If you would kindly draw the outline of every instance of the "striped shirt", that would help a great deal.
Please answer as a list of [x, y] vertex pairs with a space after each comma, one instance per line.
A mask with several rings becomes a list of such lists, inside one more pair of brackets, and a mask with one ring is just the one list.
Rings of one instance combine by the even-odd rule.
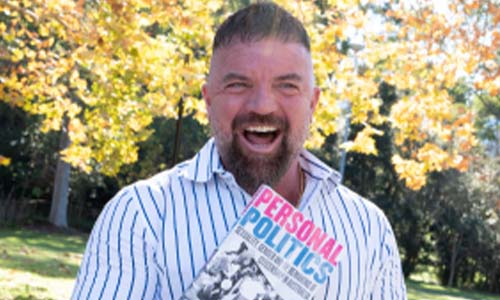
[[[195, 157], [149, 179], [135, 183], [123, 189], [105, 206], [94, 227], [88, 242], [73, 292], [72, 299], [178, 299], [189, 286], [237, 220], [251, 198], [236, 182], [232, 174], [224, 170], [213, 140], [211, 138]], [[326, 232], [334, 237], [344, 248], [333, 273], [324, 286], [320, 288], [314, 299], [406, 299], [406, 293], [396, 241], [390, 224], [380, 209], [340, 184], [338, 174], [310, 153], [304, 150], [300, 155], [300, 163], [306, 175], [306, 186], [299, 209]]]

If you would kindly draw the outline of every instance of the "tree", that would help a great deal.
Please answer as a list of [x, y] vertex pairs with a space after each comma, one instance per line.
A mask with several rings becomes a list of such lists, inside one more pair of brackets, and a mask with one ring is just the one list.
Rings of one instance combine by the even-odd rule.
[[[232, 1], [227, 5], [220, 1], [127, 0], [88, 1], [28, 0], [18, 1], [0, 0], [0, 100], [43, 117], [42, 130], [67, 132], [70, 142], [67, 148], [61, 150], [61, 160], [88, 172], [92, 170], [109, 175], [117, 174], [121, 166], [137, 161], [138, 144], [151, 136], [150, 124], [155, 117], [176, 118], [178, 102], [182, 101], [186, 114], [194, 113], [198, 121], [207, 124], [199, 89], [207, 70], [211, 39], [214, 29], [228, 13], [242, 6], [244, 1]], [[454, 102], [448, 91], [455, 86], [460, 77], [465, 77], [476, 93], [495, 96], [499, 90], [498, 52], [500, 37], [498, 26], [500, 20], [497, 2], [473, 0], [447, 4], [442, 7], [419, 3], [412, 6], [402, 1], [391, 1], [381, 4], [377, 1], [359, 1], [354, 6], [348, 1], [278, 1], [302, 20], [310, 33], [317, 80], [323, 92], [323, 99], [319, 105], [312, 128], [309, 146], [318, 148], [326, 137], [338, 130], [335, 121], [340, 113], [337, 102], [342, 100], [349, 101], [351, 109], [351, 124], [362, 128], [355, 137], [343, 146], [347, 150], [376, 155], [375, 137], [384, 133], [376, 128], [386, 122], [395, 130], [393, 138], [398, 150], [391, 159], [397, 173], [410, 188], [417, 189], [425, 185], [427, 173], [452, 168], [466, 170], [472, 148], [476, 142], [472, 125], [474, 117], [467, 107]], [[388, 113], [380, 113], [381, 100], [377, 95], [378, 87], [383, 81], [395, 87], [399, 98]], [[356, 47], [360, 40], [365, 47]], [[62, 129], [67, 119], [67, 131]]]
[[52, 179], [57, 160], [54, 152], [57, 151], [58, 140], [56, 132], [45, 134], [40, 131], [41, 118], [30, 114], [19, 108], [10, 106], [0, 101], [0, 125], [2, 129], [0, 133], [0, 152], [11, 158], [11, 163], [6, 166], [0, 167], [0, 223], [7, 224], [14, 224], [28, 220], [38, 219], [48, 214], [44, 199], [50, 198]]
[[[208, 44], [213, 14], [218, 6], [210, 1], [201, 6], [194, 2], [186, 1], [181, 4], [165, 2], [155, 4], [148, 1], [130, 1], [124, 4], [119, 1], [108, 1], [103, 3], [50, 1], [1, 1], [0, 31], [3, 35], [0, 42], [2, 70], [0, 76], [0, 99], [27, 111], [44, 117], [42, 131], [59, 130], [68, 135], [70, 142], [61, 152], [62, 160], [86, 171], [94, 169], [108, 175], [115, 174], [123, 164], [134, 162], [137, 158], [137, 143], [146, 139], [152, 133], [147, 128], [155, 116], [175, 117], [175, 104], [181, 99], [185, 102], [186, 112], [199, 111], [200, 101], [195, 97], [199, 92], [206, 62], [205, 48], [199, 46]], [[64, 208], [67, 199], [54, 197], [54, 214]], [[63, 120], [67, 120], [67, 129], [62, 130]], [[58, 178], [67, 181], [66, 175]]]
[[[398, 152], [393, 154], [392, 161], [398, 174], [410, 188], [419, 189], [426, 183], [426, 174], [450, 168], [466, 170], [470, 157], [470, 151], [476, 143], [473, 126], [474, 118], [472, 111], [460, 103], [455, 102], [449, 91], [463, 78], [476, 88], [475, 92], [491, 95], [498, 95], [499, 77], [498, 49], [500, 41], [499, 22], [500, 9], [495, 1], [471, 1], [445, 4], [441, 7], [434, 6], [431, 2], [388, 2], [383, 5], [368, 3], [356, 9], [336, 1], [337, 14], [329, 13], [329, 22], [345, 20], [347, 24], [353, 24], [351, 41], [358, 36], [365, 46], [352, 57], [336, 52], [336, 67], [324, 61], [334, 55], [323, 55], [329, 51], [320, 51], [322, 68], [333, 68], [326, 72], [328, 80], [325, 89], [336, 91], [334, 99], [348, 99], [352, 108], [351, 124], [364, 126], [352, 141], [343, 146], [367, 154], [376, 154], [373, 137], [382, 133], [373, 127], [387, 121], [395, 131], [394, 139]], [[381, 100], [376, 97], [377, 87], [382, 81], [396, 87], [399, 99], [388, 114], [380, 114]], [[325, 26], [318, 39], [324, 41], [332, 41]], [[330, 120], [335, 114], [326, 113], [321, 106], [319, 116]], [[348, 47], [351, 40], [344, 34]], [[327, 101], [329, 110], [334, 101]], [[337, 28], [342, 32], [349, 28], [344, 27]], [[321, 128], [324, 133], [330, 133], [327, 128]], [[320, 128], [325, 121], [317, 123]]]
[[492, 292], [498, 292], [499, 288], [500, 264], [500, 258], [498, 254], [500, 249], [500, 231], [498, 199], [500, 191], [498, 166], [500, 162], [497, 157], [483, 156], [477, 156], [469, 169], [465, 174], [453, 174], [453, 171], [448, 171], [449, 176], [439, 181], [440, 189], [439, 197], [435, 200], [440, 202], [432, 232], [436, 243], [440, 280], [448, 286], [473, 287], [487, 289]]

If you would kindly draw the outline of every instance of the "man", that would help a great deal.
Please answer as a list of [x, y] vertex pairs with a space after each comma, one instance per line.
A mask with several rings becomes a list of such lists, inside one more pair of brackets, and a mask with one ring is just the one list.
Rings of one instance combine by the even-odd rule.
[[333, 273], [324, 286], [319, 289], [315, 299], [407, 299], [395, 238], [389, 223], [381, 211], [372, 204], [339, 184], [337, 173], [303, 149], [312, 115], [319, 98], [320, 90], [315, 86], [308, 36], [301, 23], [277, 5], [270, 3], [258, 3], [238, 11], [224, 22], [216, 33], [208, 80], [202, 89], [214, 137], [205, 145], [195, 157], [153, 177], [124, 188], [106, 206], [95, 225], [82, 262], [72, 299], [178, 299], [189, 286], [239, 217], [253, 194], [261, 183], [269, 184], [326, 232], [335, 237], [345, 248]]

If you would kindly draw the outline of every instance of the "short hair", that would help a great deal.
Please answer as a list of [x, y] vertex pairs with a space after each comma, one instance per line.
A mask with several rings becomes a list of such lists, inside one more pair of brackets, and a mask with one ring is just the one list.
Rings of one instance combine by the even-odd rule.
[[218, 29], [215, 35], [213, 43], [213, 53], [218, 48], [230, 45], [236, 37], [237, 41], [245, 42], [249, 42], [261, 40], [265, 38], [272, 37], [280, 40], [284, 42], [297, 42], [301, 44], [310, 52], [310, 42], [309, 37], [302, 23], [287, 11], [275, 3], [269, 2], [258, 2], [239, 10], [227, 18]]

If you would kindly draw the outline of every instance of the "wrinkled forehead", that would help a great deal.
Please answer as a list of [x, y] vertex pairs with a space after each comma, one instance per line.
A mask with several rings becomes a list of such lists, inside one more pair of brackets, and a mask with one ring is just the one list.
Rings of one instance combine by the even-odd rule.
[[222, 41], [222, 39], [216, 44], [214, 40], [213, 51], [214, 52], [217, 50], [231, 45], [237, 43], [247, 43], [258, 42], [264, 40], [271, 40], [280, 41], [284, 43], [298, 43], [302, 45], [310, 53], [310, 45], [309, 40], [307, 35], [301, 36], [292, 32], [280, 32], [262, 33], [256, 32], [254, 33], [240, 33], [242, 34], [235, 33], [231, 35], [226, 36]]
[[308, 49], [299, 42], [291, 41], [283, 41], [279, 39], [271, 38], [265, 38], [267, 39], [247, 41], [236, 40], [226, 46], [220, 47], [214, 51], [211, 61], [210, 70], [211, 75], [220, 71], [225, 70], [244, 68], [250, 69], [253, 67], [267, 68], [271, 71], [278, 71], [283, 68], [297, 71], [308, 77], [312, 70], [312, 62], [311, 55]]
[[267, 46], [268, 49], [270, 44], [281, 46], [285, 46], [288, 44], [296, 45], [305, 53], [310, 56], [310, 49], [305, 46], [301, 41], [296, 39], [291, 36], [284, 37], [278, 36], [272, 36], [262, 37], [258, 36], [249, 38], [243, 38], [235, 36], [224, 44], [219, 45], [218, 47], [213, 49], [212, 58], [217, 54], [228, 50], [233, 51], [238, 51], [234, 49], [241, 49], [240, 47], [246, 48], [244, 47], [258, 46], [264, 48]]

